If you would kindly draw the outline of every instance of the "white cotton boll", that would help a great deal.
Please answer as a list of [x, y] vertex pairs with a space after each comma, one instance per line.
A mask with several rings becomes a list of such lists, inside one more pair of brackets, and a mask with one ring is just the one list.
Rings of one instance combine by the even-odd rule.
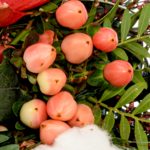
[[32, 150], [121, 150], [111, 143], [111, 138], [106, 131], [102, 130], [102, 129], [95, 125], [88, 125], [86, 126], [81, 128], [77, 127], [74, 127], [66, 131], [60, 135], [56, 138], [54, 144], [51, 146], [43, 145], [45, 144], [36, 147]]

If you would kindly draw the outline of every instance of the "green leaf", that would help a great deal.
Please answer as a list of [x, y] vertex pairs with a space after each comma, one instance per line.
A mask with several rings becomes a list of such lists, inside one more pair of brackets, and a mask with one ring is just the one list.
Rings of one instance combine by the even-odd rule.
[[15, 67], [19, 68], [17, 67], [21, 67], [23, 61], [22, 57], [15, 57], [10, 60], [11, 64], [13, 64]]
[[150, 55], [146, 49], [142, 46], [139, 44], [135, 42], [131, 42], [124, 45], [128, 47], [127, 48], [131, 49], [133, 51], [138, 54], [142, 55], [144, 57], [150, 57]]
[[111, 26], [111, 22], [109, 18], [105, 18], [103, 23], [103, 27], [113, 28]]
[[[119, 61], [119, 59], [123, 60], [128, 61], [128, 56], [124, 50], [120, 48], [116, 48], [116, 49], [111, 52], [111, 53], [113, 60], [114, 60], [118, 59]], [[115, 58], [116, 58], [117, 59], [115, 59]]]
[[13, 111], [16, 116], [19, 117], [19, 112], [22, 106], [25, 102], [26, 101], [19, 101], [15, 102], [12, 106]]
[[91, 109], [93, 106], [93, 104], [87, 101], [85, 97], [84, 99], [78, 101], [78, 104], [84, 104], [90, 107]]
[[135, 134], [135, 137], [137, 144], [138, 149], [141, 150], [148, 150], [148, 141], [146, 133], [145, 134], [144, 130], [142, 126], [138, 121], [139, 120], [135, 120], [135, 132], [134, 130]]
[[126, 50], [132, 54], [143, 64], [144, 64], [145, 68], [146, 67], [148, 66], [146, 64], [143, 60], [144, 57], [141, 55], [129, 49], [125, 48], [125, 50]]
[[92, 110], [94, 117], [94, 124], [100, 125], [101, 117], [101, 109], [99, 108], [94, 109]]
[[100, 62], [100, 63], [95, 65], [96, 68], [103, 71], [105, 66], [109, 63], [104, 62]]
[[108, 61], [108, 57], [106, 53], [105, 52], [101, 52], [101, 53], [97, 55], [97, 56], [103, 60], [103, 61], [107, 62]]
[[142, 41], [145, 42], [149, 47], [150, 45], [150, 38], [143, 38]]
[[93, 37], [94, 33], [95, 35], [101, 27], [93, 27], [89, 25], [88, 25], [86, 29], [86, 33], [90, 36]]
[[115, 96], [122, 91], [125, 87], [126, 86], [120, 87], [115, 87], [111, 85], [108, 86], [108, 87], [103, 93], [100, 99], [100, 101], [104, 101], [109, 99]]
[[15, 117], [12, 110], [12, 106], [15, 101], [18, 101], [21, 95], [20, 92], [19, 83], [17, 75], [13, 67], [10, 63], [9, 61], [12, 51], [11, 49], [8, 49], [3, 52], [3, 54], [4, 56], [2, 64], [0, 64], [0, 82], [1, 80], [0, 89], [0, 123], [3, 122], [3, 123], [9, 121]]
[[44, 28], [45, 26], [44, 25], [44, 21], [42, 17], [40, 16], [35, 20], [35, 24], [34, 22], [36, 32], [40, 34], [43, 34], [45, 30]]
[[108, 16], [107, 16], [111, 22], [112, 22], [116, 14], [118, 8], [119, 2], [119, 0], [117, 0], [116, 4], [114, 5], [112, 9], [108, 12]]
[[8, 145], [0, 147], [0, 150], [19, 150], [19, 145], [17, 144], [11, 144], [9, 145]]
[[36, 84], [37, 78], [35, 74], [28, 74], [27, 77], [28, 75], [28, 79], [31, 84]]
[[134, 75], [132, 81], [134, 83], [144, 82], [145, 81], [143, 77], [141, 72], [139, 71], [134, 71]]
[[121, 106], [125, 106], [124, 105], [129, 103], [135, 99], [143, 90], [147, 88], [147, 83], [145, 82], [139, 82], [141, 83], [137, 83], [128, 88], [126, 91], [119, 100], [115, 107], [116, 108], [120, 108]]
[[146, 111], [150, 108], [150, 94], [149, 94], [145, 96], [138, 106], [139, 107], [136, 107], [132, 113], [134, 115], [136, 115]]
[[138, 36], [140, 36], [144, 33], [147, 28], [149, 24], [150, 15], [149, 11], [150, 9], [150, 5], [148, 2], [143, 8], [140, 15], [138, 27]]
[[138, 11], [131, 16], [131, 23], [130, 30], [132, 28], [137, 21], [140, 15], [141, 11], [140, 9], [139, 11]]
[[44, 5], [40, 6], [39, 11], [45, 12], [49, 12], [54, 10], [58, 8], [59, 7], [55, 4], [51, 2], [49, 2]]
[[108, 131], [109, 133], [111, 131], [113, 127], [115, 122], [114, 115], [112, 111], [109, 111], [109, 112], [104, 119], [102, 126], [102, 128]]
[[9, 138], [9, 137], [3, 134], [0, 134], [0, 143], [7, 141]]
[[123, 42], [126, 38], [129, 32], [130, 28], [131, 19], [130, 14], [128, 9], [125, 9], [124, 13], [123, 14], [121, 26], [121, 42]]
[[120, 128], [119, 127], [120, 133], [120, 135], [122, 139], [127, 140], [128, 140], [130, 133], [130, 125], [128, 121], [125, 116], [121, 115]]
[[17, 121], [15, 125], [15, 128], [18, 130], [23, 130], [27, 128], [23, 125], [23, 124], [18, 121]]
[[75, 95], [75, 91], [73, 87], [71, 85], [67, 84], [66, 83], [62, 89], [62, 91], [66, 91], [70, 92], [73, 96]]
[[103, 74], [103, 71], [98, 69], [92, 76], [88, 77], [88, 81], [87, 79], [88, 84], [90, 84], [92, 86], [101, 86], [105, 81]]

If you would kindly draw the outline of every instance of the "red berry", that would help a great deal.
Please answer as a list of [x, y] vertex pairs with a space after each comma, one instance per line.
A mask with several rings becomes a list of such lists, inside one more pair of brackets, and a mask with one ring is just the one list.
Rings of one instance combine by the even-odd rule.
[[92, 41], [93, 39], [93, 43], [96, 48], [104, 52], [110, 52], [114, 50], [117, 46], [118, 42], [118, 37], [116, 32], [114, 32], [116, 31], [110, 28], [105, 27], [103, 28], [102, 28], [94, 35]]
[[133, 77], [133, 69], [130, 63], [126, 61], [122, 60], [116, 60], [106, 65], [104, 69], [104, 77], [108, 82], [109, 80], [110, 84], [116, 87], [119, 87], [127, 85], [132, 79]]

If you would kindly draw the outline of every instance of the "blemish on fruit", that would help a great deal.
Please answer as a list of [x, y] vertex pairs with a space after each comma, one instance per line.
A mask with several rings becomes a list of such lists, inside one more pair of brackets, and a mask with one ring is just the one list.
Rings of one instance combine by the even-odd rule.
[[41, 63], [40, 67], [42, 67], [44, 63]]
[[47, 126], [45, 125], [41, 125], [42, 128], [45, 128]]
[[30, 126], [32, 127], [32, 122], [30, 122]]
[[82, 13], [81, 9], [80, 11], [79, 9], [78, 13]]
[[54, 81], [57, 83], [60, 81], [57, 79]]
[[53, 48], [50, 50], [55, 51], [55, 49]]
[[81, 125], [84, 125], [84, 123], [81, 123]]
[[93, 131], [93, 129], [89, 129], [92, 131]]
[[111, 41], [114, 42], [115, 41], [112, 37]]
[[129, 73], [132, 72], [130, 69], [128, 71]]
[[59, 114], [58, 112], [57, 117], [61, 117], [60, 112]]
[[85, 42], [89, 45], [90, 42], [88, 41]]
[[36, 111], [38, 111], [38, 108], [35, 108]]
[[78, 117], [76, 120], [76, 121], [80, 121]]

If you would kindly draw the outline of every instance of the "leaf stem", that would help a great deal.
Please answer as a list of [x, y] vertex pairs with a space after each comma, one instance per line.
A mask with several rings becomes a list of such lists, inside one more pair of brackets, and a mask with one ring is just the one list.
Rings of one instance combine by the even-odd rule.
[[95, 106], [93, 107], [96, 108], [100, 106], [102, 106], [110, 110], [111, 111], [117, 112], [118, 114], [133, 118], [134, 119], [139, 121], [150, 122], [150, 120], [148, 120], [134, 116], [133, 114], [122, 112], [117, 109], [113, 107], [111, 107], [103, 103], [102, 102], [98, 103], [97, 99], [96, 99], [92, 97], [88, 97], [88, 100], [91, 102], [95, 102], [93, 103], [97, 102]]
[[146, 36], [139, 37], [139, 36], [135, 38], [129, 39], [122, 42], [118, 43], [118, 46], [120, 46], [127, 43], [138, 40], [138, 39], [142, 39], [150, 37], [150, 35], [146, 35]]

